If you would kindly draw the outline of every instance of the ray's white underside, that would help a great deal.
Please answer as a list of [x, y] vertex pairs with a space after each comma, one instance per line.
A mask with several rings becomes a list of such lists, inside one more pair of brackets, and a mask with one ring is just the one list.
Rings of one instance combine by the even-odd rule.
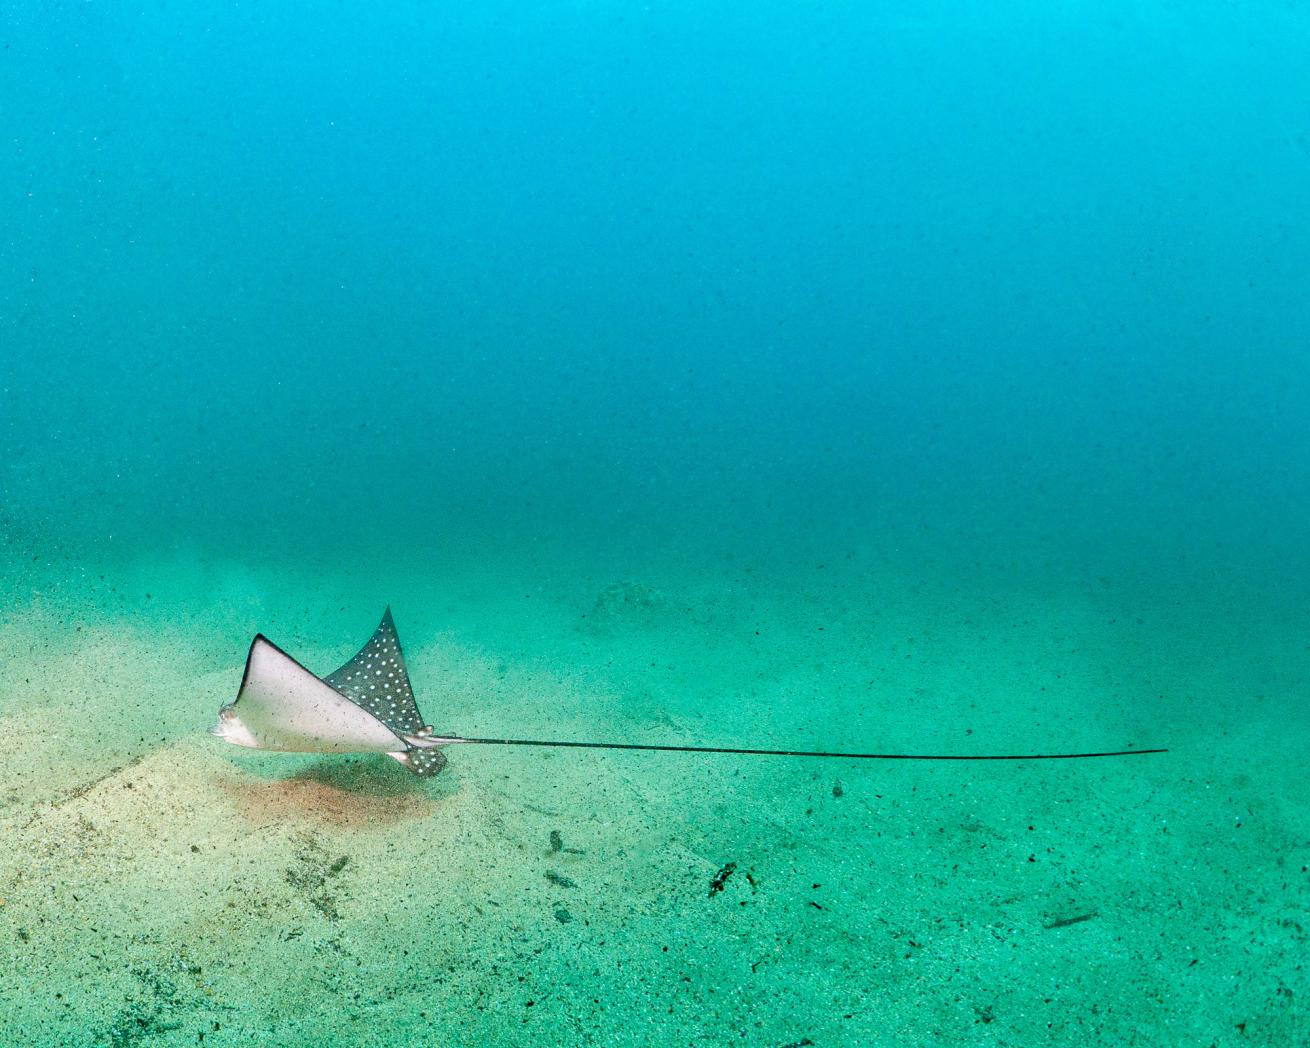
[[217, 732], [228, 740], [261, 749], [294, 752], [355, 753], [390, 753], [406, 751], [407, 742], [367, 711], [344, 696], [261, 636], [252, 644], [245, 677], [234, 708], [250, 739], [238, 739], [235, 732]]

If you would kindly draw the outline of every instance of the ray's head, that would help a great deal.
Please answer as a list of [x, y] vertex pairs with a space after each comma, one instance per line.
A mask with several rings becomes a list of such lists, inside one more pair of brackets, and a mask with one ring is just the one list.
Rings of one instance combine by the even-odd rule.
[[233, 744], [253, 748], [260, 748], [250, 729], [242, 722], [236, 711], [234, 704], [227, 704], [220, 709], [218, 719], [209, 730], [211, 734]]

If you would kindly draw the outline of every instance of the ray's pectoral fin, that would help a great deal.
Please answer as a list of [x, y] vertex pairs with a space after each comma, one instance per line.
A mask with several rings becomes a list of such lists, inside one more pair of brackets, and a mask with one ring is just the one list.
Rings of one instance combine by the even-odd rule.
[[381, 721], [398, 736], [416, 733], [425, 726], [417, 707], [391, 612], [388, 606], [373, 636], [349, 661], [323, 679], [325, 683], [345, 696]]
[[261, 749], [306, 752], [388, 752], [398, 747], [399, 735], [381, 720], [319, 678], [260, 634], [252, 643], [240, 691], [234, 703], [222, 711], [214, 733], [238, 744]]
[[405, 748], [389, 751], [389, 755], [419, 776], [432, 776], [441, 771], [447, 762], [443, 754], [420, 739], [431, 735], [431, 729], [425, 726], [414, 697], [396, 627], [389, 606], [374, 634], [359, 652], [342, 666], [323, 680], [381, 721], [405, 743]]

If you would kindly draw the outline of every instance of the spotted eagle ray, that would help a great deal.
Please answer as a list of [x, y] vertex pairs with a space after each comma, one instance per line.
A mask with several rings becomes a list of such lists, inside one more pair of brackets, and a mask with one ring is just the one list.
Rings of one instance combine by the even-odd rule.
[[357, 654], [332, 673], [321, 679], [261, 634], [253, 640], [236, 700], [223, 706], [211, 733], [228, 742], [250, 748], [286, 752], [343, 753], [386, 753], [419, 776], [435, 776], [448, 763], [441, 749], [454, 744], [471, 744], [857, 759], [947, 761], [1070, 759], [1131, 756], [1168, 752], [1162, 748], [1072, 753], [976, 754], [859, 753], [605, 742], [463, 737], [436, 731], [426, 724], [417, 707], [391, 611], [388, 606], [374, 635]]

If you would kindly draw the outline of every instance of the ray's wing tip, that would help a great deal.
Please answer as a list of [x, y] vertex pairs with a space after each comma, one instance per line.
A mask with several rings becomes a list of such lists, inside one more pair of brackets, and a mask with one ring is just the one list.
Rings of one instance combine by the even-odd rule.
[[263, 633], [259, 631], [252, 640], [248, 649], [236, 698], [234, 702], [238, 701], [244, 693], [251, 676], [253, 669], [257, 650], [263, 647], [269, 647], [278, 650]]

